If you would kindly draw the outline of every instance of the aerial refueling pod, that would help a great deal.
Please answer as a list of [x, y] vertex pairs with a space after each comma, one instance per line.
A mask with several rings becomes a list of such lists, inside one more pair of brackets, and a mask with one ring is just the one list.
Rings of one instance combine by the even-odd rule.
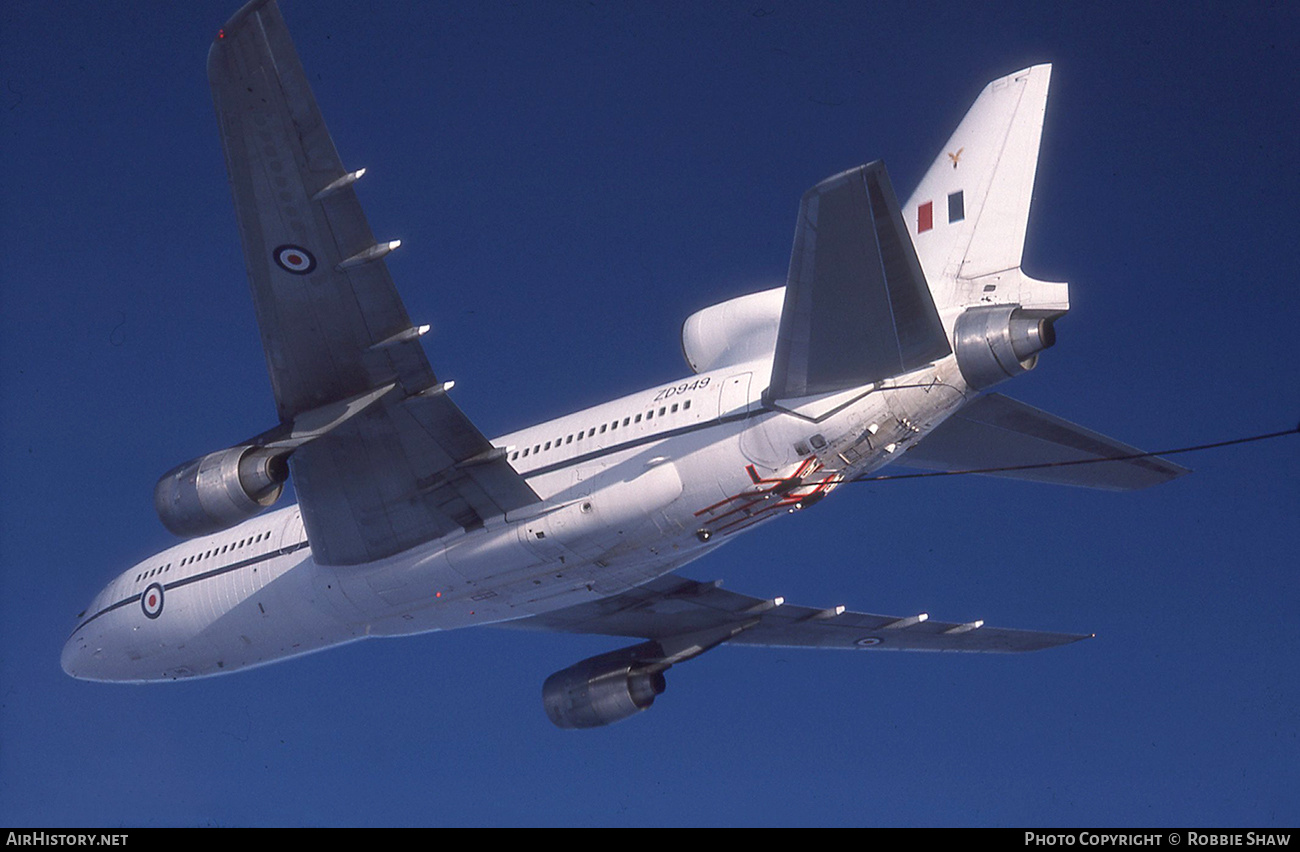
[[670, 666], [663, 662], [664, 654], [658, 643], [651, 641], [587, 659], [548, 677], [543, 686], [543, 702], [547, 715], [557, 727], [569, 729], [580, 729], [604, 726], [630, 717], [649, 708], [666, 687], [663, 671]]
[[1030, 370], [1036, 365], [1038, 353], [1055, 344], [1054, 321], [1062, 312], [1027, 310], [1016, 304], [984, 306], [968, 309], [957, 318], [954, 330], [954, 350], [960, 371], [967, 384], [975, 390], [983, 390], [997, 383]]
[[203, 456], [180, 465], [163, 475], [156, 484], [154, 499], [156, 511], [168, 530], [181, 537], [190, 537], [218, 532], [250, 518], [270, 506], [279, 498], [289, 474], [287, 458], [291, 451], [243, 444]]

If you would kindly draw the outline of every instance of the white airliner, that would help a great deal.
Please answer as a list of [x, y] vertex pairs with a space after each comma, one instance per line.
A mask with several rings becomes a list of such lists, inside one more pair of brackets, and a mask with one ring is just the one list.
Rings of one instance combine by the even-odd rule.
[[[814, 504], [848, 481], [888, 464], [943, 470], [1041, 465], [1000, 475], [1092, 487], [1130, 490], [1169, 480], [1186, 471], [1158, 458], [1120, 459], [1136, 450], [986, 389], [1033, 367], [1069, 306], [1067, 284], [1034, 281], [1020, 267], [1051, 69], [1043, 64], [995, 80], [984, 89], [907, 202], [900, 206], [881, 162], [842, 171], [809, 189], [799, 206], [787, 285], [714, 305], [687, 318], [680, 340], [692, 374], [489, 442], [451, 400], [452, 383], [437, 379], [394, 286], [383, 259], [398, 243], [374, 239], [354, 191], [362, 171], [343, 167], [275, 2], [255, 0], [229, 20], [210, 48], [209, 72], [255, 306], [280, 422], [266, 433], [172, 469], [158, 483], [154, 502], [165, 525], [184, 540], [122, 573], [93, 598], [63, 649], [62, 666], [72, 677], [109, 681], [163, 681], [233, 672], [356, 640], [487, 624], [630, 637], [639, 643], [576, 664], [547, 678], [542, 694], [546, 712], [559, 727], [597, 727], [645, 710], [663, 690], [665, 670], [723, 643], [816, 648], [1008, 652], [1042, 649], [1085, 637], [795, 605], [737, 594], [671, 573], [739, 533]], [[291, 474], [300, 503], [266, 514]], [[1100, 458], [1101, 464], [1041, 466]]]

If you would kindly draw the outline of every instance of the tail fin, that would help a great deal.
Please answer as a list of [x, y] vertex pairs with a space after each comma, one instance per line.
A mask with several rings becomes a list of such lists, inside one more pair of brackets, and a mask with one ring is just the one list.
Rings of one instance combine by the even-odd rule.
[[1034, 281], [1019, 272], [1036, 169], [1052, 66], [1044, 64], [1028, 68], [989, 83], [983, 90], [904, 207], [904, 215], [923, 269], [939, 307], [985, 303], [1018, 303], [1029, 309], [1068, 310], [1068, 285]]

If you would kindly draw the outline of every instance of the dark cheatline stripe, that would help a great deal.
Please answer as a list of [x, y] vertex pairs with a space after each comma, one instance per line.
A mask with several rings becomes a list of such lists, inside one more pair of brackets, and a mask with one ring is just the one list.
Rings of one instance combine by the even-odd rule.
[[[309, 547], [309, 541], [303, 541], [291, 546], [278, 549], [278, 550], [181, 579], [169, 584], [160, 584], [165, 591], [181, 587], [259, 563]], [[143, 591], [105, 607], [79, 624], [70, 635], [69, 639], [90, 623], [101, 616], [120, 608], [141, 601], [144, 593]]]
[[[585, 454], [553, 463], [521, 474], [525, 478], [543, 475], [619, 452], [659, 441], [770, 413], [763, 408], [753, 411], [735, 414], [645, 436], [616, 445], [599, 449]], [[310, 542], [304, 541], [290, 547], [239, 562], [217, 568], [163, 585], [164, 591], [178, 588], [296, 551], [309, 546]], [[85, 620], [75, 628], [69, 638], [96, 619], [123, 606], [139, 602], [143, 596], [141, 592], [107, 606]]]
[[769, 413], [765, 408], [754, 411], [731, 415], [665, 431], [665, 432], [645, 436], [619, 444], [595, 450], [582, 455], [559, 461], [520, 474], [525, 479], [553, 472], [629, 449], [669, 438], [704, 430], [727, 423], [739, 421]]

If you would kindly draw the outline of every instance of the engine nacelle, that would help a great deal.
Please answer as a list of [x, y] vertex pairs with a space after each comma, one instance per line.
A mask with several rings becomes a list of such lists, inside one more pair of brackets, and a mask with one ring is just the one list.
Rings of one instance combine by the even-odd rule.
[[1036, 365], [1038, 353], [1055, 344], [1054, 320], [1061, 312], [1028, 311], [1017, 305], [994, 305], [968, 309], [958, 317], [954, 328], [954, 350], [959, 368], [968, 386], [976, 390], [981, 390], [1030, 370]]
[[657, 643], [649, 642], [585, 660], [548, 677], [543, 686], [543, 703], [548, 716], [557, 727], [569, 729], [594, 728], [620, 721], [649, 708], [667, 686], [662, 669], [647, 664], [651, 658], [662, 658], [663, 654]]
[[270, 506], [279, 498], [288, 475], [287, 452], [246, 445], [225, 449], [182, 464], [162, 476], [155, 487], [155, 509], [169, 531], [181, 537], [191, 537], [221, 531], [253, 516]]
[[774, 351], [784, 302], [785, 287], [781, 287], [736, 298], [709, 307], [692, 314], [683, 325], [681, 339], [684, 357], [693, 372], [699, 373], [768, 356]]

